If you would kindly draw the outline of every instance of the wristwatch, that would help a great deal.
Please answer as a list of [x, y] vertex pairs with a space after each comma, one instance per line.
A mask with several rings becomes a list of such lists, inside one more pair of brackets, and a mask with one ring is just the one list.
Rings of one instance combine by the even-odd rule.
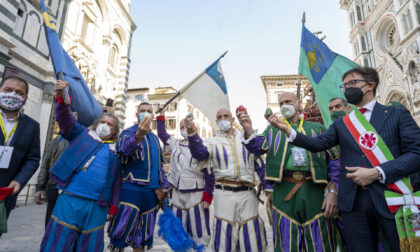
[[325, 190], [324, 197], [330, 192], [331, 192], [337, 196], [338, 196], [338, 192], [336, 190], [332, 189], [327, 189], [329, 190]]

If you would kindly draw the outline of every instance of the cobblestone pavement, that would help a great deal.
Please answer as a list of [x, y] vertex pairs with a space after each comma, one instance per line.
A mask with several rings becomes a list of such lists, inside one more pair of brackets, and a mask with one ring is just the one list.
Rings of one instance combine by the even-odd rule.
[[[0, 239], [0, 252], [32, 252], [39, 251], [40, 244], [44, 233], [44, 220], [46, 205], [29, 205], [27, 206], [20, 206], [13, 210], [9, 218], [8, 227], [9, 232], [3, 235]], [[260, 204], [259, 211], [265, 223], [267, 233], [268, 247], [267, 251], [273, 251], [272, 246], [272, 229], [268, 222], [266, 211], [264, 206]], [[158, 237], [156, 227], [155, 232], [153, 249], [148, 251], [160, 252], [171, 251], [165, 241]], [[106, 245], [110, 242], [106, 236], [105, 241]], [[126, 249], [125, 251], [131, 252], [133, 249]], [[108, 249], [104, 250], [108, 252]]]

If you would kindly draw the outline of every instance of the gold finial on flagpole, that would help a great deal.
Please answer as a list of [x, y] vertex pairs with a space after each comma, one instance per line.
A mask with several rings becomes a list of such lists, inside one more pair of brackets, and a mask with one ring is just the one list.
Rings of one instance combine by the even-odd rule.
[[305, 23], [306, 21], [306, 17], [305, 12], [303, 12], [302, 19], [302, 23]]

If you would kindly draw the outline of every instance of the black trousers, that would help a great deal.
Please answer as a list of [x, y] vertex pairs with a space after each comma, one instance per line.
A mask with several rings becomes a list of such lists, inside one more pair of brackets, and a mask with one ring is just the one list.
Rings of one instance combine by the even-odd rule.
[[50, 219], [55, 205], [59, 195], [58, 189], [57, 189], [56, 185], [48, 185], [47, 188], [47, 207], [45, 219], [45, 228], [47, 227], [49, 220]]
[[390, 251], [396, 252], [400, 251], [399, 244], [399, 238], [395, 221], [394, 219], [385, 218], [378, 213], [370, 196], [368, 190], [358, 188], [358, 190], [353, 211], [349, 212], [341, 211], [342, 220], [344, 227], [344, 232], [345, 238], [351, 252], [367, 252], [378, 251], [378, 231], [380, 230], [388, 244]]

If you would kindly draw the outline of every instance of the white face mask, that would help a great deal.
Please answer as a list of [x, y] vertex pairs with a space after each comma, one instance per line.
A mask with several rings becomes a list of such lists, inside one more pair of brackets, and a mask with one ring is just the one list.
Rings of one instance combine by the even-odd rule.
[[281, 110], [282, 115], [287, 119], [290, 119], [294, 114], [295, 116], [296, 110], [296, 109], [294, 105], [290, 104], [285, 104], [283, 105], [282, 105], [280, 110]]
[[19, 110], [22, 106], [24, 101], [24, 98], [23, 98], [15, 92], [0, 92], [0, 107], [2, 107], [4, 109], [11, 111], [15, 111]]
[[143, 112], [139, 114], [139, 122], [141, 122], [144, 118], [144, 117], [148, 116], [148, 117], [152, 118], [152, 114], [151, 114], [147, 112]]
[[187, 139], [188, 135], [187, 131], [185, 130], [180, 130], [180, 135], [185, 139]]
[[231, 121], [222, 120], [218, 122], [218, 126], [220, 130], [224, 132], [228, 131], [231, 127], [232, 123]]
[[110, 135], [111, 131], [110, 127], [105, 123], [100, 123], [102, 124], [97, 125], [97, 127], [95, 131], [98, 136], [102, 138], [107, 136]]

